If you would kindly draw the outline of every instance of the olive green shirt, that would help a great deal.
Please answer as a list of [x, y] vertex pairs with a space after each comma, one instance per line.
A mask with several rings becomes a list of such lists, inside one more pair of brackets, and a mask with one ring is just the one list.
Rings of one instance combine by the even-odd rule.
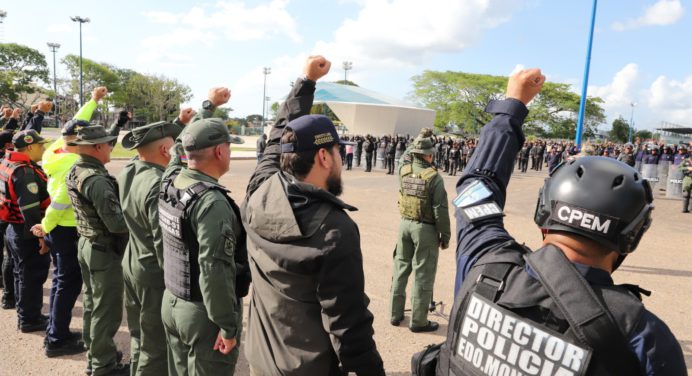
[[136, 280], [144, 285], [163, 288], [163, 243], [161, 229], [159, 225], [158, 206], [160, 183], [164, 170], [163, 166], [139, 160], [133, 160], [125, 166], [117, 178], [121, 205], [126, 224], [130, 231], [124, 262], [125, 269], [132, 273]]
[[[242, 309], [236, 296], [235, 291], [236, 266], [234, 259], [236, 244], [236, 234], [240, 233], [241, 228], [240, 219], [236, 217], [226, 197], [221, 191], [213, 189], [205, 192], [202, 196], [198, 198], [191, 211], [189, 221], [192, 231], [195, 235], [199, 246], [198, 258], [199, 270], [199, 286], [204, 304], [209, 319], [220, 328], [221, 334], [226, 339], [235, 338], [239, 330], [237, 326], [241, 322]], [[179, 142], [172, 149], [172, 156], [171, 161], [164, 173], [164, 179], [179, 170], [179, 174], [174, 181], [174, 186], [178, 189], [184, 189], [200, 181], [218, 184], [218, 180], [196, 170], [184, 168], [180, 156], [182, 148]]]
[[[121, 208], [116, 185], [114, 181], [105, 176], [99, 175], [93, 175], [84, 180], [80, 193], [90, 201], [94, 207], [100, 219], [107, 229], [112, 234], [126, 234], [128, 231]], [[79, 159], [75, 164], [76, 168], [84, 167], [101, 169], [108, 173], [104, 165], [97, 159], [87, 155], [80, 155]]]

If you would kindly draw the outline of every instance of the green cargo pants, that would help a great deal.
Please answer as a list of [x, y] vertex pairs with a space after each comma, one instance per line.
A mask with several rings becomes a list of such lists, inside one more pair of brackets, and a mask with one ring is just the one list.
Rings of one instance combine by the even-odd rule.
[[167, 355], [166, 336], [161, 316], [161, 307], [164, 289], [163, 284], [163, 275], [160, 276], [161, 286], [149, 286], [136, 279], [129, 267], [125, 265], [124, 281], [125, 285], [125, 305], [129, 330], [131, 338], [131, 358], [130, 363], [132, 376], [155, 376], [167, 374]]
[[401, 219], [397, 245], [394, 254], [394, 267], [391, 292], [391, 319], [398, 320], [403, 318], [406, 298], [406, 289], [408, 278], [413, 270], [414, 276], [411, 292], [411, 327], [419, 327], [427, 325], [427, 319], [428, 309], [431, 302], [439, 252], [439, 243], [438, 234], [434, 225], [405, 219]]
[[78, 244], [78, 258], [84, 283], [83, 304], [83, 338], [88, 349], [87, 356], [88, 367], [92, 369], [92, 376], [98, 376], [108, 373], [117, 363], [117, 349], [113, 339], [122, 321], [123, 301], [123, 275], [120, 257], [111, 249], [95, 250], [87, 239], [80, 237]]
[[[226, 356], [213, 348], [220, 329], [208, 319], [207, 311], [202, 302], [190, 302], [176, 297], [166, 290], [162, 302], [161, 314], [168, 344], [168, 373], [172, 376], [191, 376], [220, 375], [229, 376], [234, 374], [236, 364], [238, 359], [242, 324], [242, 315], [238, 315], [240, 321], [238, 325], [237, 346]], [[237, 306], [242, 307], [242, 302]]]

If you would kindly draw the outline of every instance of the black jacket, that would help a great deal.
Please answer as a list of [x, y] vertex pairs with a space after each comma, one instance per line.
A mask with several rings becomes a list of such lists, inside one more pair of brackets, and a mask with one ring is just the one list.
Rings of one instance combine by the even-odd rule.
[[364, 291], [364, 277], [358, 227], [348, 215], [346, 211], [357, 210], [328, 192], [297, 180], [290, 175], [280, 171], [280, 136], [288, 121], [309, 113], [316, 83], [298, 79], [279, 112], [278, 120], [270, 135], [265, 152], [250, 180], [246, 199], [241, 210], [243, 222], [248, 234], [248, 251], [253, 279], [253, 288], [247, 329], [246, 352], [249, 363], [263, 375], [341, 375], [343, 370], [355, 372], [359, 375], [384, 375], [383, 363], [373, 340], [373, 315], [368, 309], [369, 300]]

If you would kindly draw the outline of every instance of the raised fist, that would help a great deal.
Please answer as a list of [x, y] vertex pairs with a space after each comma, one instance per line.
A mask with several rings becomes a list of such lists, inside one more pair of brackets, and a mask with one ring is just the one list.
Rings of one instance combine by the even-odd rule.
[[21, 116], [22, 110], [19, 108], [13, 109], [11, 117], [17, 119]]
[[51, 101], [40, 101], [38, 105], [38, 110], [44, 113], [47, 113], [51, 111], [53, 104]]
[[36, 111], [38, 108], [38, 104], [33, 104], [31, 107], [31, 111], [32, 113], [36, 112]]
[[208, 97], [209, 101], [216, 107], [220, 106], [228, 102], [231, 96], [231, 93], [229, 89], [225, 87], [216, 87], [209, 90]]
[[12, 108], [6, 107], [3, 109], [3, 117], [6, 118], [10, 118], [12, 116], [13, 112]]
[[197, 113], [191, 108], [183, 108], [185, 109], [181, 109], [178, 118], [180, 122], [186, 125], [188, 124], [195, 115]]
[[534, 69], [521, 70], [510, 77], [508, 83], [506, 97], [516, 99], [527, 105], [540, 91], [545, 80], [545, 77], [538, 68], [532, 68]]
[[103, 98], [108, 94], [108, 91], [106, 87], [96, 87], [92, 92], [92, 99], [97, 102], [101, 100]]
[[329, 71], [331, 66], [331, 62], [327, 60], [327, 59], [320, 55], [313, 56], [309, 56], [306, 62], [304, 70], [304, 74], [309, 80], [316, 81], [327, 74]]

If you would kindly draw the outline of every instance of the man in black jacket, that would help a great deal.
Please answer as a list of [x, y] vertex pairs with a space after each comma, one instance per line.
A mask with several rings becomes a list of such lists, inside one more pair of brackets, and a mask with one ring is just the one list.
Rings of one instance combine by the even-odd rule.
[[361, 375], [384, 375], [383, 363], [373, 339], [373, 315], [368, 309], [369, 300], [364, 291], [364, 277], [358, 227], [346, 212], [357, 209], [336, 198], [341, 192], [341, 162], [338, 150], [341, 142], [332, 121], [322, 115], [308, 115], [313, 101], [316, 80], [328, 73], [331, 63], [321, 56], [308, 57], [304, 76], [296, 81], [279, 112], [276, 124], [270, 134], [264, 156], [250, 179], [246, 199], [241, 209], [242, 220], [248, 235], [248, 253], [253, 281], [245, 352], [253, 375], [341, 375], [351, 371]]

